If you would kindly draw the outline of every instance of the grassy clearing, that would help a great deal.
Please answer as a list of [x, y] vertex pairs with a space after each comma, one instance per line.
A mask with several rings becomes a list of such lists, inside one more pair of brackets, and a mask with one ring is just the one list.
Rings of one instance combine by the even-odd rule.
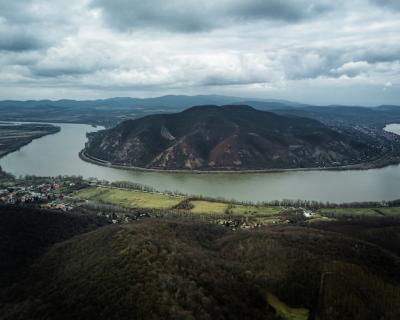
[[380, 215], [376, 210], [376, 208], [324, 208], [317, 211], [322, 215], [332, 215], [340, 217], [343, 216], [380, 216]]
[[400, 207], [384, 207], [382, 208], [377, 208], [378, 212], [379, 212], [385, 215], [400, 215]]
[[97, 187], [95, 188], [90, 188], [84, 189], [78, 192], [77, 195], [80, 199], [85, 200], [98, 201], [104, 203], [123, 206], [129, 208], [144, 208], [165, 209], [172, 208], [184, 199], [183, 197], [177, 197], [164, 194], [139, 191], [110, 188]]
[[190, 201], [190, 203], [195, 207], [190, 211], [193, 213], [204, 213], [217, 214], [221, 214], [225, 212], [229, 205], [226, 203], [214, 202], [199, 200]]
[[[165, 209], [171, 209], [187, 198], [183, 196], [174, 196], [166, 194], [115, 188], [105, 187], [94, 187], [81, 190], [76, 194], [79, 199], [88, 200], [130, 208]], [[231, 204], [224, 202], [201, 200], [190, 200], [190, 204], [194, 207], [189, 211], [195, 214], [212, 214], [221, 215], [227, 213], [231, 215], [243, 216], [251, 218], [258, 218], [276, 220], [275, 218], [280, 215], [284, 208], [275, 206], [259, 206], [251, 205]], [[319, 209], [314, 217], [314, 220], [324, 220], [328, 218], [353, 217], [367, 216], [400, 215], [400, 207], [362, 208], [353, 208], [325, 208]]]
[[225, 213], [228, 209], [230, 214], [239, 215], [264, 216], [273, 216], [279, 214], [283, 209], [279, 207], [261, 207], [249, 205], [233, 205], [228, 203], [218, 202], [214, 202], [203, 200], [193, 200], [189, 202], [195, 207], [190, 211], [193, 213], [200, 213], [221, 214]]
[[271, 216], [276, 215], [282, 212], [283, 208], [279, 207], [267, 207], [259, 206], [261, 207], [256, 206], [244, 205], [236, 205], [231, 208], [231, 209], [234, 214], [246, 214], [260, 216]]
[[[94, 187], [81, 190], [76, 194], [79, 199], [117, 205], [129, 208], [143, 208], [166, 209], [173, 208], [186, 198], [182, 196], [173, 196], [165, 194], [113, 188], [103, 187]], [[193, 200], [189, 202], [194, 206], [190, 211], [195, 214], [223, 214], [229, 209], [230, 214], [239, 215], [245, 215], [261, 217], [270, 217], [279, 214], [283, 209], [279, 207], [260, 207], [248, 205], [230, 205], [229, 203], [208, 201], [204, 200]]]
[[309, 310], [304, 308], [292, 308], [287, 305], [283, 302], [277, 297], [271, 293], [267, 293], [267, 300], [268, 304], [272, 306], [280, 317], [287, 320], [307, 320], [309, 316]]

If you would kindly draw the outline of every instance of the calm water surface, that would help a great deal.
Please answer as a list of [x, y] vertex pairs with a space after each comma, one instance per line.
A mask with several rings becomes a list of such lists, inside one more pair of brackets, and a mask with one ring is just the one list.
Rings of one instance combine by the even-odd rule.
[[[103, 167], [82, 161], [78, 156], [79, 151], [84, 147], [87, 132], [99, 130], [88, 125], [74, 124], [55, 124], [61, 127], [61, 132], [41, 138], [0, 160], [0, 164], [6, 171], [18, 176], [30, 174], [43, 176], [70, 175], [81, 175], [86, 178], [94, 177], [111, 181], [124, 180], [151, 186], [159, 190], [169, 190], [208, 196], [250, 201], [263, 201], [279, 199], [303, 199], [336, 202], [393, 200], [400, 197], [400, 166], [396, 165], [378, 169], [359, 171], [316, 171], [273, 173], [243, 174], [180, 174], [168, 173], [140, 172]], [[386, 130], [400, 134], [400, 124], [387, 125]]]

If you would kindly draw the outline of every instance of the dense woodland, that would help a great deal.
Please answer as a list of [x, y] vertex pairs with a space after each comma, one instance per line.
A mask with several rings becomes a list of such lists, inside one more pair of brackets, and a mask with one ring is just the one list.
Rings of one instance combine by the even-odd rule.
[[107, 223], [105, 218], [89, 215], [65, 213], [54, 211], [50, 211], [14, 206], [0, 206], [0, 287], [15, 280], [41, 255], [55, 243], [63, 241], [83, 232], [92, 230]]
[[2, 207], [0, 211], [0, 224], [1, 268], [0, 313], [3, 319], [282, 319], [282, 305], [277, 305], [269, 298], [271, 294], [276, 297], [287, 307], [308, 309], [309, 319], [396, 319], [400, 316], [400, 237], [400, 220], [396, 217], [367, 219], [357, 223], [344, 220], [333, 223], [296, 224], [269, 226], [250, 231], [236, 231], [197, 220], [147, 219], [120, 225], [105, 225], [106, 221], [96, 215], [75, 213], [64, 214], [26, 208]]

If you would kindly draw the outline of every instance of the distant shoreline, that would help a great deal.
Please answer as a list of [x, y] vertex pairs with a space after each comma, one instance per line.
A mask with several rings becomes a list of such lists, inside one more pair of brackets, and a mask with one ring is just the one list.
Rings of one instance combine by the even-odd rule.
[[54, 128], [58, 128], [53, 131], [43, 132], [43, 133], [33, 137], [30, 137], [29, 140], [17, 142], [15, 145], [10, 146], [9, 150], [1, 154], [0, 155], [0, 159], [5, 157], [10, 154], [19, 150], [23, 147], [27, 145], [28, 145], [35, 140], [42, 138], [46, 136], [56, 134], [60, 132], [61, 130], [61, 128], [53, 125]]
[[266, 173], [274, 173], [310, 171], [337, 171], [360, 170], [364, 170], [377, 169], [392, 165], [400, 164], [400, 156], [389, 156], [387, 155], [370, 162], [342, 166], [330, 167], [293, 168], [281, 169], [265, 169], [243, 170], [195, 170], [157, 169], [120, 165], [111, 163], [101, 159], [95, 158], [87, 154], [85, 149], [82, 149], [79, 154], [80, 159], [87, 162], [105, 167], [111, 167], [109, 168], [146, 172], [169, 173], [192, 174], [243, 174]]

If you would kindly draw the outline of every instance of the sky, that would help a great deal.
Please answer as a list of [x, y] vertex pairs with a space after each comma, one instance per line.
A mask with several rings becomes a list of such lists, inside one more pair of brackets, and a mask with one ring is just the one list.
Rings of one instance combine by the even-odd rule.
[[171, 94], [215, 94], [259, 98], [275, 98], [322, 105], [337, 104], [360, 105], [400, 104], [400, 0], [195, 0], [17, 0], [0, 0], [0, 99], [90, 99], [120, 96], [147, 97]]

